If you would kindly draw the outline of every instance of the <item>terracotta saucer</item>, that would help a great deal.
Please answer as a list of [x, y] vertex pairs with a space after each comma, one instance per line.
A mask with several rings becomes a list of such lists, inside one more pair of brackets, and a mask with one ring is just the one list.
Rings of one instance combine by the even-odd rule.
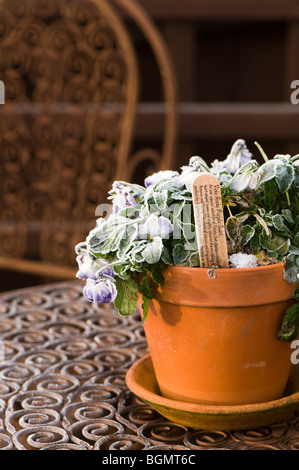
[[234, 430], [249, 429], [269, 425], [280, 421], [289, 415], [294, 411], [299, 409], [299, 365], [293, 366], [291, 372], [284, 396], [277, 400], [264, 403], [233, 406], [218, 406], [182, 402], [163, 397], [160, 392], [156, 379], [150, 355], [146, 356], [138, 360], [128, 371], [126, 375], [127, 386], [131, 391], [145, 402], [150, 405], [163, 416], [173, 422], [197, 429], [214, 430]]

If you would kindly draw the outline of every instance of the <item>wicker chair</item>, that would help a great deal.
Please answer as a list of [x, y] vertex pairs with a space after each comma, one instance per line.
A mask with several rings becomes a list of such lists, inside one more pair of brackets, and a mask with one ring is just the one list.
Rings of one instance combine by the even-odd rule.
[[[161, 36], [149, 17], [134, 0], [0, 0], [0, 79], [4, 82], [6, 103], [0, 107], [0, 268], [42, 275], [59, 279], [72, 278], [76, 270], [74, 245], [83, 239], [95, 223], [95, 210], [97, 205], [105, 201], [113, 180], [132, 180], [149, 165], [155, 171], [171, 167], [175, 150], [177, 121], [176, 110], [176, 86], [171, 61]], [[128, 18], [136, 24], [151, 47], [160, 72], [165, 106], [165, 127], [161, 131], [164, 140], [161, 152], [153, 149], [133, 150], [136, 109], [139, 98], [139, 84], [142, 74], [128, 29]]]

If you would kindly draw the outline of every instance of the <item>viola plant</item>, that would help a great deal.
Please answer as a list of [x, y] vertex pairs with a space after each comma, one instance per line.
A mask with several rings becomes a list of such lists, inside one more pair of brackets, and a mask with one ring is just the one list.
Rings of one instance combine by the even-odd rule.
[[[152, 285], [164, 285], [163, 271], [169, 265], [200, 267], [195, 230], [191, 186], [193, 179], [200, 173], [211, 173], [217, 177], [220, 184], [230, 267], [236, 268], [251, 267], [284, 262], [284, 279], [295, 285], [299, 279], [299, 155], [294, 156], [278, 154], [269, 159], [259, 144], [255, 143], [264, 161], [261, 165], [248, 149], [244, 140], [239, 139], [234, 143], [228, 156], [223, 160], [214, 160], [210, 166], [202, 158], [195, 156], [179, 171], [160, 171], [146, 178], [143, 186], [120, 181], [115, 181], [109, 194], [111, 202], [111, 212], [105, 217], [98, 218], [96, 226], [89, 234], [85, 241], [76, 246], [77, 260], [79, 269], [76, 277], [87, 280], [83, 291], [88, 301], [104, 303], [113, 302], [121, 315], [130, 315], [135, 312], [140, 294], [143, 300], [143, 322], [147, 316], [149, 301], [153, 296]], [[296, 337], [299, 325], [299, 303], [295, 303], [286, 313], [278, 336], [281, 340], [290, 341]], [[294, 287], [294, 298], [299, 301], [299, 289]]]

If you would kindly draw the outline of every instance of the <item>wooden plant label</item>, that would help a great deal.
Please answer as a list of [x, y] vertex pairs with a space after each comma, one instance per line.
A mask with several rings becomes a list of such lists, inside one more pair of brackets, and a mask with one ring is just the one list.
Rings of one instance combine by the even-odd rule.
[[220, 185], [218, 180], [214, 175], [207, 173], [203, 173], [193, 179], [192, 187], [192, 191], [194, 210], [196, 233], [201, 267], [210, 268], [216, 267], [223, 268], [228, 267], [228, 259], [222, 203]]

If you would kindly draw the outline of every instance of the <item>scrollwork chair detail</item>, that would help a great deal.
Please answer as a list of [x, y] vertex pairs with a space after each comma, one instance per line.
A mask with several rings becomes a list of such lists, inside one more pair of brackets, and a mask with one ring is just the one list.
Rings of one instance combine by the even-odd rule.
[[[149, 17], [134, 0], [27, 0], [0, 0], [0, 79], [5, 83], [6, 101], [0, 108], [0, 267], [63, 278], [73, 277], [75, 259], [74, 246], [95, 225], [95, 210], [97, 205], [106, 201], [107, 192], [115, 179], [130, 180], [144, 161], [149, 161], [153, 170], [171, 168], [176, 138], [176, 87], [172, 65], [167, 49], [159, 32]], [[141, 150], [133, 154], [132, 147], [136, 109], [138, 102], [139, 81], [142, 77], [133, 44], [124, 20], [127, 16], [134, 21], [151, 46], [160, 71], [165, 103], [165, 127], [163, 131], [163, 147], [159, 155], [154, 149]]]

